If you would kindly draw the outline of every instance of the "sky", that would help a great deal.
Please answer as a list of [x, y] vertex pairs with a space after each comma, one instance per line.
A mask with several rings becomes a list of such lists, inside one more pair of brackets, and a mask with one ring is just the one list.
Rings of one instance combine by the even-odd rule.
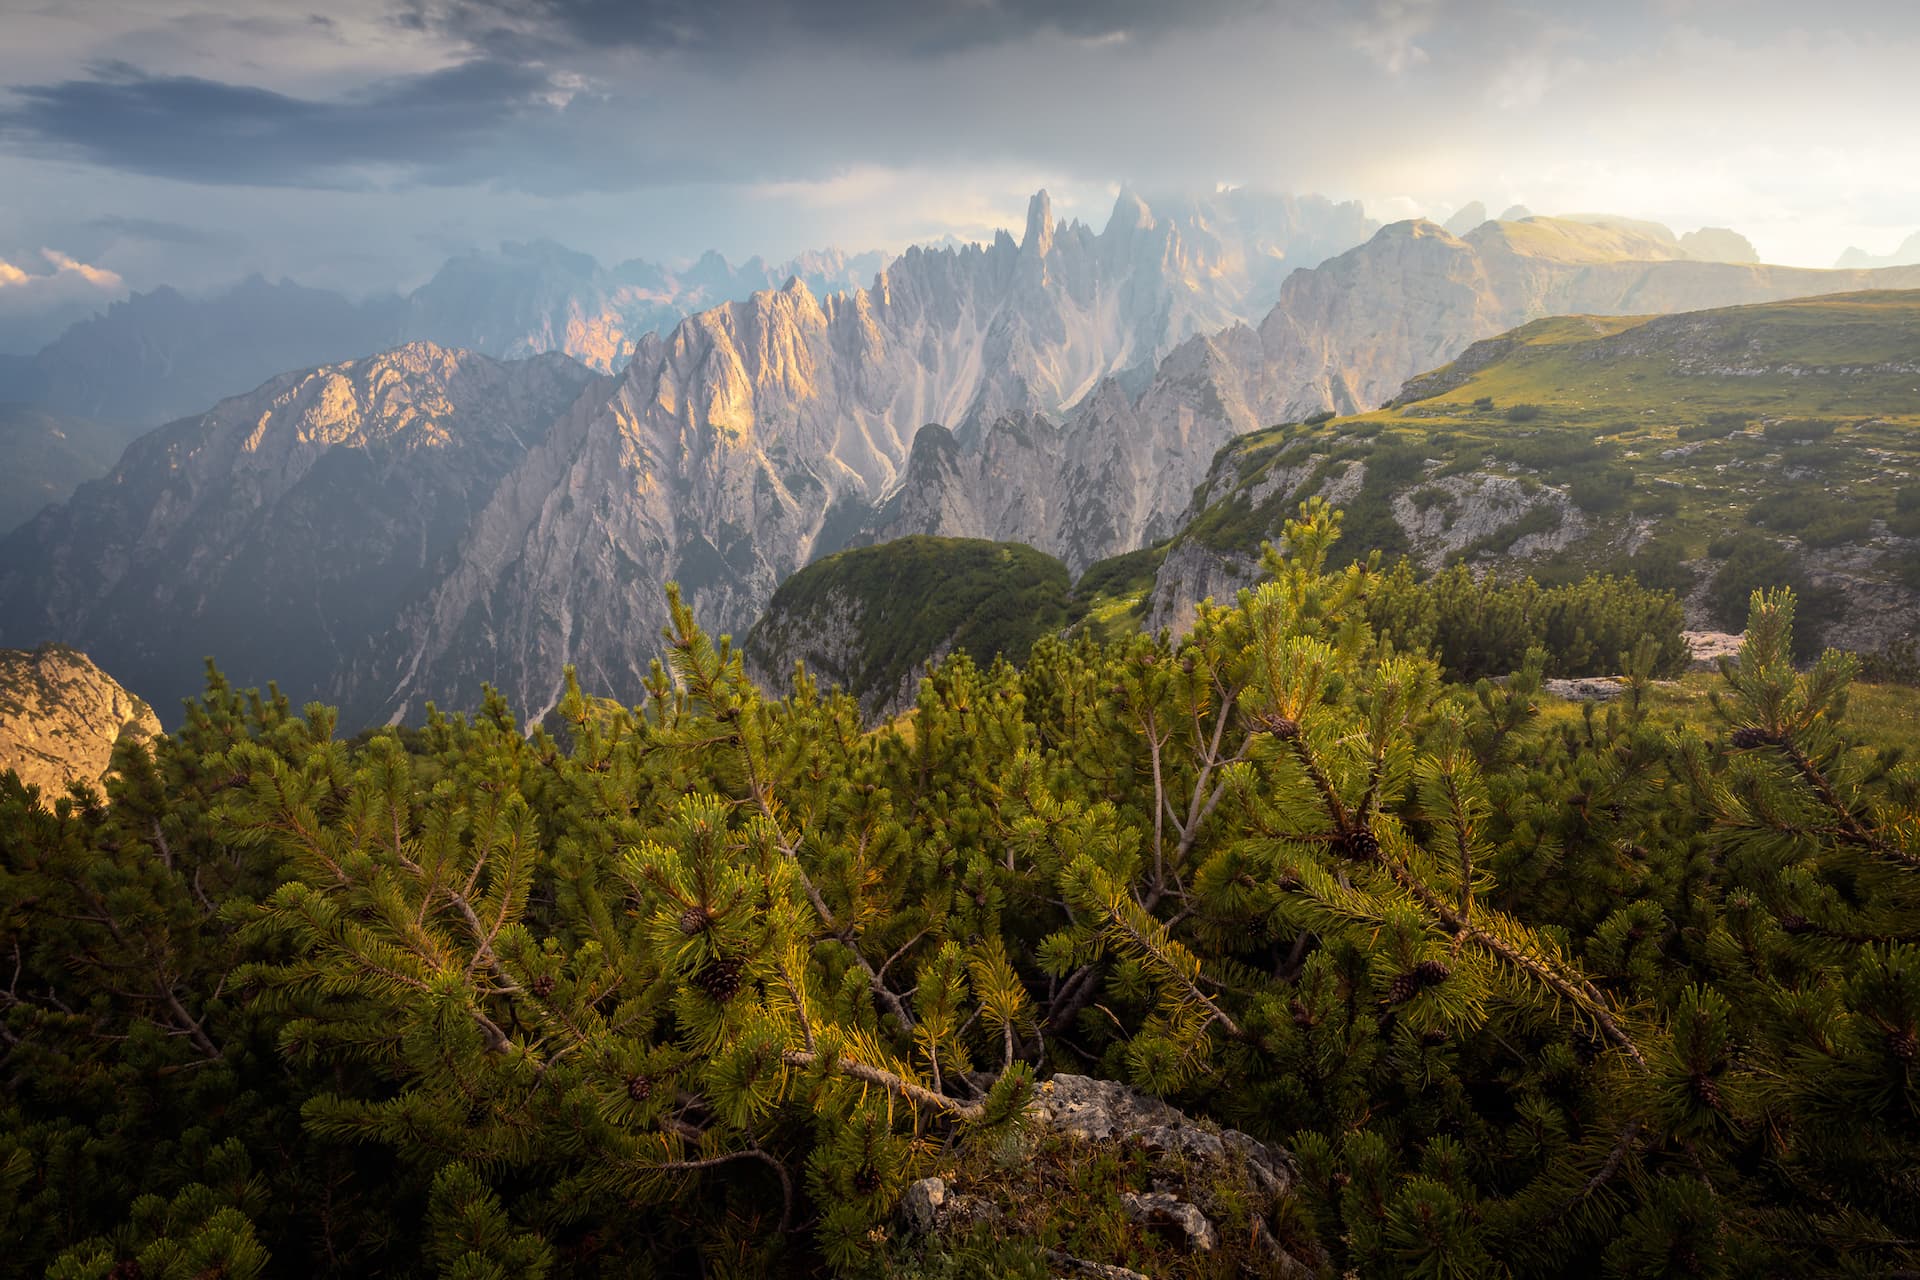
[[512, 239], [552, 238], [601, 258], [686, 262], [705, 250], [777, 260], [827, 244], [855, 251], [1020, 227], [1029, 194], [1047, 187], [1057, 213], [1101, 226], [1120, 183], [1153, 194], [1245, 184], [1362, 201], [1376, 219], [1445, 215], [1467, 201], [1553, 212], [1596, 211], [1741, 230], [1768, 261], [1827, 267], [1849, 244], [1885, 254], [1920, 226], [1920, 137], [1910, 84], [1920, 60], [1920, 3], [1906, 0], [902, 0], [0, 0], [0, 351], [136, 288], [213, 289], [254, 271], [361, 294], [416, 285], [450, 255]]

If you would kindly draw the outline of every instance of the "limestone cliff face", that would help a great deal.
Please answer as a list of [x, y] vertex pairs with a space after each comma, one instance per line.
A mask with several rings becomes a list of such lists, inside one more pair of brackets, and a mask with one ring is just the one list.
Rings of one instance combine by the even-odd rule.
[[122, 737], [141, 742], [161, 732], [161, 725], [146, 702], [126, 690], [85, 655], [64, 645], [46, 644], [32, 650], [0, 650], [0, 771], [13, 770], [29, 785], [38, 787], [49, 804], [73, 781], [99, 785], [109, 772], [113, 748]]

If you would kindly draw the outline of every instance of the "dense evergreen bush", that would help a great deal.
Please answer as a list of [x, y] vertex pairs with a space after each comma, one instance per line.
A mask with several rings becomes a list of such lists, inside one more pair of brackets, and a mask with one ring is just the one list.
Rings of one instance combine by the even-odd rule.
[[[1300, 1166], [1288, 1213], [1247, 1227], [1325, 1250], [1332, 1274], [1449, 1276], [1894, 1275], [1919, 1267], [1920, 773], [1858, 743], [1845, 719], [1849, 658], [1792, 667], [1793, 598], [1756, 594], [1710, 737], [1650, 722], [1646, 679], [1665, 661], [1638, 587], [1600, 581], [1588, 606], [1533, 587], [1443, 577], [1433, 603], [1372, 560], [1330, 569], [1337, 519], [1314, 505], [1267, 561], [1272, 580], [1200, 615], [1191, 639], [1039, 640], [1024, 669], [955, 658], [925, 680], [911, 721], [863, 733], [852, 701], [807, 683], [770, 702], [674, 598], [669, 661], [633, 709], [587, 699], [569, 678], [562, 745], [489, 695], [477, 713], [341, 742], [329, 712], [210, 686], [180, 733], [120, 754], [109, 802], [83, 788], [53, 800], [0, 781], [0, 1233], [11, 1272], [93, 1278], [286, 1275], [653, 1276], [1050, 1274], [1049, 1248], [1098, 1235], [1109, 1261], [1164, 1276], [1228, 1274], [1228, 1254], [1188, 1254], [1113, 1210], [1135, 1166], [1116, 1152], [1026, 1204], [1026, 1231], [919, 1241], [898, 1232], [893, 1207], [910, 1181], [956, 1162], [1030, 1170], [1023, 1107], [1036, 1078], [1062, 1069], [1114, 1078], [1292, 1149]], [[1469, 592], [1552, 650], [1523, 653], [1506, 683], [1449, 684], [1416, 649], [1457, 624]], [[1545, 668], [1620, 642], [1632, 649], [1624, 698], [1580, 721], [1543, 725], [1534, 701]]]

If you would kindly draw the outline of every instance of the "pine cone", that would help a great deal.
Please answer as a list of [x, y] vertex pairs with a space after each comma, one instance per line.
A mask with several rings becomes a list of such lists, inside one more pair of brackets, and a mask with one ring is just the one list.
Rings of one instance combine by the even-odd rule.
[[1388, 1005], [1397, 1005], [1411, 999], [1419, 989], [1419, 982], [1413, 970], [1399, 975], [1389, 985], [1385, 999]]
[[143, 1280], [144, 1272], [138, 1261], [134, 1259], [129, 1258], [117, 1261], [108, 1273], [108, 1280]]
[[1730, 745], [1737, 749], [1748, 750], [1769, 745], [1772, 740], [1771, 736], [1764, 730], [1756, 727], [1744, 727], [1734, 731], [1729, 738]]
[[531, 990], [536, 997], [543, 999], [551, 996], [556, 987], [555, 979], [551, 975], [541, 974], [532, 979]]
[[740, 990], [744, 962], [736, 957], [723, 957], [712, 960], [695, 973], [692, 980], [708, 997], [717, 1003], [724, 1004], [731, 1000]]
[[629, 1096], [634, 1102], [646, 1102], [651, 1096], [653, 1088], [653, 1079], [645, 1074], [638, 1074], [627, 1078], [626, 1085]]
[[1814, 927], [1805, 916], [1795, 913], [1789, 913], [1780, 917], [1779, 923], [1783, 931], [1792, 935], [1800, 935], [1814, 931]]
[[1694, 1094], [1702, 1104], [1713, 1110], [1718, 1111], [1723, 1109], [1723, 1098], [1717, 1082], [1704, 1073], [1696, 1072], [1692, 1077], [1691, 1083]]
[[1413, 971], [1415, 979], [1421, 987], [1436, 985], [1445, 981], [1451, 976], [1451, 970], [1445, 963], [1435, 960], [1426, 960], [1417, 965]]
[[1309, 1029], [1317, 1023], [1307, 1006], [1300, 1000], [1296, 998], [1290, 1002], [1289, 1010], [1293, 1024], [1299, 1029]]
[[879, 1188], [881, 1181], [879, 1173], [869, 1165], [864, 1165], [853, 1174], [852, 1185], [855, 1191], [863, 1195], [870, 1195]]
[[691, 937], [706, 931], [713, 924], [714, 918], [711, 912], [702, 904], [694, 904], [685, 908], [680, 916], [679, 929], [683, 935]]
[[1346, 833], [1341, 842], [1342, 847], [1346, 855], [1358, 861], [1371, 861], [1379, 855], [1380, 847], [1377, 837], [1366, 826], [1360, 826]]
[[1906, 1063], [1912, 1063], [1920, 1053], [1920, 1041], [1912, 1030], [1890, 1030], [1886, 1037], [1888, 1049], [1899, 1060]]
[[1423, 1033], [1421, 1039], [1424, 1046], [1431, 1047], [1438, 1047], [1446, 1044], [1450, 1038], [1447, 1030], [1434, 1028]]
[[1298, 738], [1301, 732], [1299, 723], [1292, 718], [1278, 715], [1270, 715], [1263, 718], [1261, 726], [1266, 732], [1283, 741], [1290, 741]]

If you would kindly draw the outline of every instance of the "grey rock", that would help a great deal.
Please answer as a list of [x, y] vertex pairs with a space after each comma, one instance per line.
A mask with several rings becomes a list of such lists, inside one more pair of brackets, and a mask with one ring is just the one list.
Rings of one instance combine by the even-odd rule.
[[948, 1196], [945, 1181], [937, 1176], [919, 1180], [910, 1186], [903, 1197], [902, 1210], [915, 1230], [923, 1234], [930, 1233], [939, 1227]]
[[1184, 1234], [1188, 1248], [1195, 1252], [1211, 1252], [1218, 1244], [1218, 1235], [1212, 1224], [1196, 1206], [1165, 1192], [1133, 1193], [1124, 1191], [1120, 1197], [1124, 1209], [1133, 1220], [1149, 1226], [1174, 1226]]
[[1295, 1169], [1291, 1156], [1238, 1131], [1195, 1120], [1168, 1104], [1136, 1092], [1120, 1082], [1060, 1073], [1039, 1085], [1026, 1111], [1034, 1122], [1061, 1135], [1085, 1141], [1134, 1143], [1150, 1151], [1173, 1154], [1221, 1168], [1230, 1151], [1242, 1159], [1259, 1182], [1273, 1194], [1282, 1194], [1294, 1185]]
[[1553, 696], [1573, 701], [1588, 702], [1601, 702], [1615, 700], [1624, 694], [1626, 687], [1621, 680], [1611, 677], [1568, 678], [1545, 679], [1542, 683], [1543, 691]]

